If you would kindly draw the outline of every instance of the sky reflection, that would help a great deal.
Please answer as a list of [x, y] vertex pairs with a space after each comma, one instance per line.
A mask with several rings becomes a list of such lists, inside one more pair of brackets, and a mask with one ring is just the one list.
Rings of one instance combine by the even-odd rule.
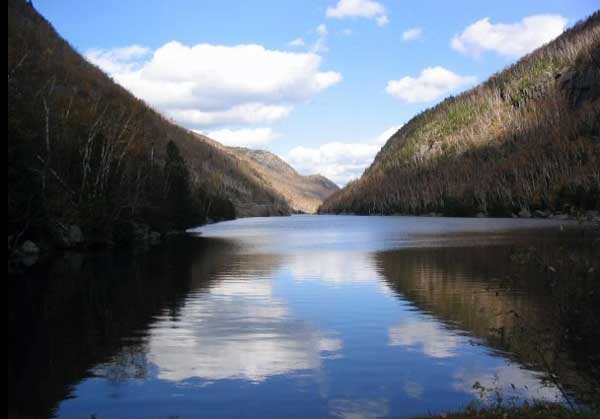
[[[455, 409], [476, 400], [492, 404], [496, 388], [508, 398], [558, 400], [560, 395], [555, 386], [545, 384], [540, 375], [487, 344], [478, 331], [489, 329], [491, 316], [472, 316], [467, 303], [457, 304], [454, 297], [458, 285], [462, 294], [483, 290], [488, 279], [464, 258], [466, 248], [450, 247], [441, 255], [431, 250], [360, 251], [353, 245], [344, 248], [343, 242], [331, 247], [330, 239], [342, 240], [347, 229], [351, 238], [371, 236], [377, 245], [386, 242], [400, 222], [396, 218], [384, 229], [379, 218], [368, 234], [370, 219], [363, 218], [360, 225], [346, 224], [329, 233], [325, 242], [318, 241], [321, 224], [312, 225], [301, 217], [291, 217], [286, 225], [279, 220], [245, 220], [206, 227], [215, 238], [199, 239], [207, 243], [227, 237], [237, 245], [214, 250], [206, 257], [193, 259], [188, 267], [190, 288], [183, 299], [157, 313], [138, 339], [120, 348], [116, 354], [92, 368], [93, 376], [82, 380], [74, 389], [73, 398], [60, 403], [58, 417], [80, 417], [96, 412], [100, 418], [117, 417], [114, 412], [127, 412], [127, 418], [175, 415], [182, 419], [197, 417], [198, 411], [207, 417], [262, 417], [266, 416], [360, 418], [403, 417]], [[512, 297], [489, 292], [484, 296], [501, 311]], [[481, 272], [490, 273], [486, 264]]]

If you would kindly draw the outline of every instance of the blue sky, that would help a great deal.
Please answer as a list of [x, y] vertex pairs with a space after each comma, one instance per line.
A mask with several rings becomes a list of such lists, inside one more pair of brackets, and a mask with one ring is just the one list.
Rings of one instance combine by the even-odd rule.
[[599, 4], [590, 0], [543, 0], [489, 2], [475, 1], [326, 0], [320, 1], [132, 1], [78, 1], [36, 0], [34, 5], [76, 49], [126, 87], [181, 124], [227, 144], [269, 149], [287, 160], [303, 173], [321, 172], [341, 185], [360, 174], [389, 135], [418, 112], [485, 79], [597, 9]]

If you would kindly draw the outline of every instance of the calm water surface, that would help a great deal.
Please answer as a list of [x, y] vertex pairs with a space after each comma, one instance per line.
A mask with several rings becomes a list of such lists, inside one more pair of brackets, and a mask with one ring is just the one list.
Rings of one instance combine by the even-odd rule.
[[[193, 229], [191, 236], [136, 254], [69, 255], [51, 269], [34, 274], [9, 288], [16, 301], [9, 304], [9, 333], [16, 343], [9, 356], [9, 416], [76, 418], [143, 418], [324, 417], [353, 418], [404, 417], [458, 409], [472, 402], [496, 403], [499, 396], [513, 404], [534, 399], [562, 401], [560, 383], [546, 380], [536, 363], [536, 351], [514, 333], [522, 317], [534, 325], [548, 320], [547, 285], [536, 286], [536, 272], [525, 271], [528, 285], [505, 285], [511, 274], [511, 255], [534, 244], [549, 253], [558, 248], [559, 223], [546, 220], [518, 220], [397, 217], [297, 216], [292, 217], [243, 219]], [[566, 356], [567, 376], [586, 381], [577, 374], [577, 360]]]

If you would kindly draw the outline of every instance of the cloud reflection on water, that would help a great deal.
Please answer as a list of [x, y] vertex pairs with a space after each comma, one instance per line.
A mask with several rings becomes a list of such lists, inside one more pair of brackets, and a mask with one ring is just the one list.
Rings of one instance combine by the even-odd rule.
[[433, 358], [448, 358], [456, 356], [456, 352], [460, 345], [464, 343], [465, 339], [457, 334], [444, 328], [443, 324], [438, 321], [423, 317], [419, 318], [411, 318], [403, 320], [398, 324], [389, 328], [389, 345], [393, 346], [416, 347], [424, 354]]
[[272, 376], [320, 368], [322, 356], [334, 356], [342, 349], [342, 341], [333, 336], [326, 336], [308, 322], [294, 318], [283, 301], [273, 296], [271, 280], [265, 277], [241, 280], [224, 280], [206, 293], [192, 295], [183, 306], [177, 319], [163, 317], [152, 328], [148, 341], [149, 360], [158, 367], [158, 378], [173, 381], [180, 381], [192, 378], [198, 378], [207, 380], [238, 379], [259, 383]]

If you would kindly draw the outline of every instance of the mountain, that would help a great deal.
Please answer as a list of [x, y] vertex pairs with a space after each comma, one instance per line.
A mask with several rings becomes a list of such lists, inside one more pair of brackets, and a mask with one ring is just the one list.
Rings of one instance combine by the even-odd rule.
[[287, 204], [293, 211], [305, 213], [315, 213], [325, 199], [340, 189], [334, 182], [321, 175], [301, 175], [292, 167], [282, 159], [271, 152], [240, 147], [226, 146], [208, 137], [195, 133], [196, 137], [215, 146], [239, 160], [239, 164], [249, 168], [261, 179], [286, 200]]
[[127, 226], [143, 224], [157, 230], [182, 229], [205, 221], [243, 216], [289, 214], [290, 208], [286, 201], [263, 177], [256, 167], [224, 150], [207, 139], [176, 125], [135, 97], [75, 51], [27, 1], [8, 0], [8, 226], [9, 242], [42, 237], [65, 234], [82, 229], [84, 234], [99, 243], [109, 242]]
[[299, 174], [281, 158], [267, 151], [235, 147], [228, 147], [229, 151], [237, 156], [256, 171], [281, 195], [286, 199], [289, 205], [293, 210], [306, 213], [315, 213], [324, 200], [340, 189], [337, 185], [322, 175], [312, 175], [304, 176]]
[[416, 214], [433, 212], [461, 216], [481, 214], [496, 216], [540, 214], [555, 212], [573, 213], [600, 209], [600, 11], [572, 27], [553, 41], [526, 56], [480, 85], [456, 97], [451, 97], [411, 119], [390, 138], [361, 177], [327, 199], [318, 211], [324, 213], [339, 213], [382, 214], [405, 213]]

